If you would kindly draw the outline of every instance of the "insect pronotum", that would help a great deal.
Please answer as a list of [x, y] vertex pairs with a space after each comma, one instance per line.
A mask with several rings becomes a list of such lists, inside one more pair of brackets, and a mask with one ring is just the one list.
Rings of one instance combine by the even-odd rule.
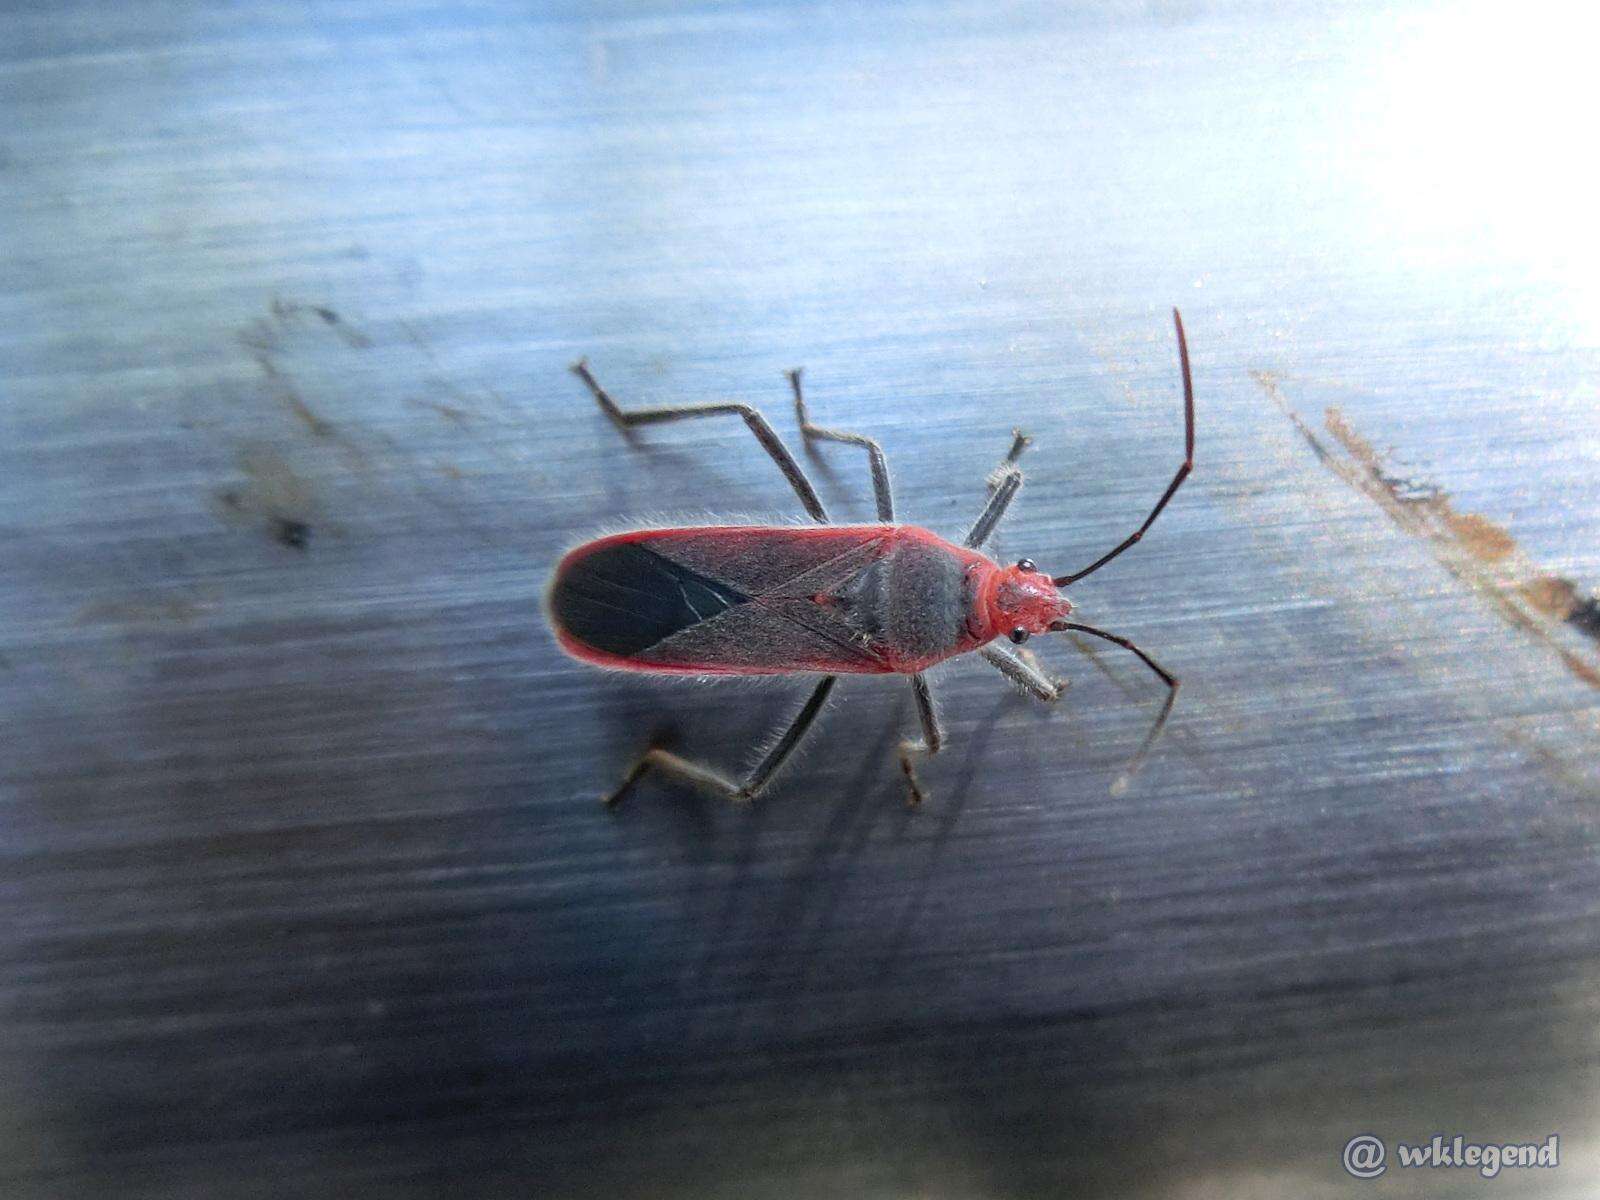
[[710, 416], [738, 415], [779, 468], [817, 525], [808, 527], [738, 525], [639, 529], [591, 541], [568, 552], [556, 567], [546, 598], [548, 617], [563, 650], [587, 663], [630, 671], [690, 675], [821, 675], [807, 702], [742, 781], [654, 746], [641, 755], [606, 801], [613, 804], [650, 769], [733, 801], [751, 801], [767, 787], [811, 727], [840, 674], [900, 674], [909, 676], [923, 738], [902, 743], [898, 755], [912, 804], [924, 799], [911, 756], [937, 753], [945, 742], [925, 672], [946, 658], [973, 651], [1030, 694], [1044, 701], [1056, 701], [1066, 684], [1045, 674], [1025, 651], [1016, 654], [996, 641], [1004, 636], [1019, 646], [1035, 633], [1074, 631], [1109, 641], [1134, 653], [1169, 689], [1167, 700], [1139, 755], [1152, 743], [1176, 698], [1178, 679], [1128, 639], [1070, 619], [1074, 605], [1058, 590], [1098, 570], [1140, 541], [1194, 468], [1194, 401], [1182, 316], [1174, 310], [1184, 404], [1184, 460], [1142, 524], [1119, 544], [1078, 572], [1051, 578], [1026, 559], [1004, 568], [980, 552], [1024, 482], [1016, 462], [1030, 440], [1017, 431], [981, 513], [959, 545], [918, 526], [896, 523], [885, 454], [872, 438], [818, 427], [809, 420], [798, 369], [789, 373], [800, 429], [806, 439], [861, 446], [869, 456], [878, 520], [868, 525], [832, 525], [810, 481], [760, 412], [739, 402], [623, 411], [580, 360], [573, 368], [610, 419], [622, 428]]

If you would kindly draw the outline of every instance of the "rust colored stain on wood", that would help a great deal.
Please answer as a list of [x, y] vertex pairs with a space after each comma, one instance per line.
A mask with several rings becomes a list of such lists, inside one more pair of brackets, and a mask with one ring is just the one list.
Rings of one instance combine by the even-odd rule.
[[1553, 573], [1530, 557], [1506, 528], [1482, 514], [1458, 511], [1442, 487], [1397, 475], [1371, 441], [1355, 429], [1348, 417], [1335, 406], [1325, 409], [1324, 427], [1334, 446], [1319, 436], [1289, 403], [1276, 376], [1257, 370], [1252, 376], [1292, 422], [1322, 462], [1340, 478], [1373, 501], [1403, 530], [1427, 544], [1440, 564], [1486, 600], [1509, 623], [1546, 643], [1570, 673], [1591, 687], [1600, 688], [1600, 662], [1561, 643], [1571, 629], [1590, 642], [1600, 641], [1600, 624], [1581, 619], [1595, 606], [1594, 598], [1583, 596], [1575, 582]]

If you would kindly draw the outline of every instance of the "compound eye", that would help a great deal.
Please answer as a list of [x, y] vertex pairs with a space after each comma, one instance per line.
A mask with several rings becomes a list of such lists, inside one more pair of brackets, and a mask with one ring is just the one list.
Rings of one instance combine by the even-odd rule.
[[1012, 630], [1009, 635], [1010, 640], [1015, 644], [1020, 645], [1027, 641], [1030, 635], [1028, 630], [1021, 627], [1017, 627]]
[[1032, 559], [1022, 558], [1016, 563], [1016, 569], [1025, 572], [1035, 572], [1036, 566]]

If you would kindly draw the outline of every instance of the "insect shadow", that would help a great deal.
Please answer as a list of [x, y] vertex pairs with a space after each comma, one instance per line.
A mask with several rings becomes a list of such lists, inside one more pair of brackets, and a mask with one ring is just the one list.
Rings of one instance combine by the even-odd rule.
[[[876, 912], [875, 924], [885, 932], [871, 939], [876, 976], [894, 975], [930, 895], [945, 889], [950, 847], [979, 782], [998, 729], [1025, 697], [1002, 694], [970, 727], [972, 754], [941, 785], [942, 803], [931, 827], [904, 807], [883, 802], [894, 785], [880, 770], [881, 756], [893, 745], [904, 709], [874, 705], [870, 720], [878, 735], [868, 743], [855, 736], [822, 787], [784, 784], [785, 804], [762, 806], [730, 825], [715, 819], [726, 808], [685, 791], [685, 807], [694, 815], [671, 819], [669, 826], [689, 845], [699, 868], [726, 866], [725, 877], [704, 876], [689, 893], [695, 900], [686, 925], [700, 932], [684, 982], [695, 990], [717, 992], [734, 980], [765, 993], [808, 993], [818, 985], [817, 974], [837, 958], [864, 904]], [[907, 865], [902, 885], [884, 892], [860, 865], [885, 853]], [[795, 840], [795, 812], [812, 812], [803, 848], [786, 857], [773, 851]], [[827, 754], [834, 739], [823, 735], [817, 749]]]

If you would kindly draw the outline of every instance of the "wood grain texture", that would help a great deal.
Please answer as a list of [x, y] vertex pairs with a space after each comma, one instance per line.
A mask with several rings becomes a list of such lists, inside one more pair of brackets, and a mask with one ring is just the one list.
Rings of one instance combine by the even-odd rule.
[[[1580, 171], [1588, 36], [1552, 16], [1384, 5], [1293, 11], [1241, 3], [1084, 6], [210, 4], [9, 6], [0, 21], [0, 695], [9, 751], [0, 767], [0, 1176], [8, 1196], [1083, 1196], [1592, 1195], [1596, 1183], [1597, 697], [1592, 589], [1600, 578], [1600, 267]], [[560, 551], [597, 532], [668, 517], [793, 517], [793, 496], [736, 421], [617, 433], [566, 369], [582, 354], [622, 403], [757, 402], [798, 449], [782, 371], [803, 363], [814, 419], [883, 441], [904, 519], [959, 537], [1016, 425], [1033, 434], [1026, 485], [996, 551], [1063, 574], [1132, 529], [1181, 456], [1171, 304], [1186, 313], [1200, 405], [1199, 469], [1143, 545], [1074, 590], [1086, 618], [1137, 638], [1185, 681], [1169, 731], [1129, 788], [1112, 794], [1162, 695], [1127, 655], [1062, 639], [1039, 653], [1075, 682], [1061, 706], [1038, 707], [974, 659], [933, 675], [952, 744], [923, 770], [929, 805], [906, 812], [892, 750], [915, 719], [903, 683], [847, 680], [797, 763], [754, 811], [735, 811], [648, 783], [614, 814], [594, 802], [652, 737], [734, 769], [802, 698], [805, 683], [702, 685], [619, 678], [564, 659], [543, 627], [539, 596]], [[1337, 1156], [1353, 1133], [1422, 1139], [1445, 1130], [1489, 1141], [1564, 1139], [1558, 1171], [1350, 1181]], [[866, 462], [837, 445], [804, 458], [840, 519], [871, 517]]]

